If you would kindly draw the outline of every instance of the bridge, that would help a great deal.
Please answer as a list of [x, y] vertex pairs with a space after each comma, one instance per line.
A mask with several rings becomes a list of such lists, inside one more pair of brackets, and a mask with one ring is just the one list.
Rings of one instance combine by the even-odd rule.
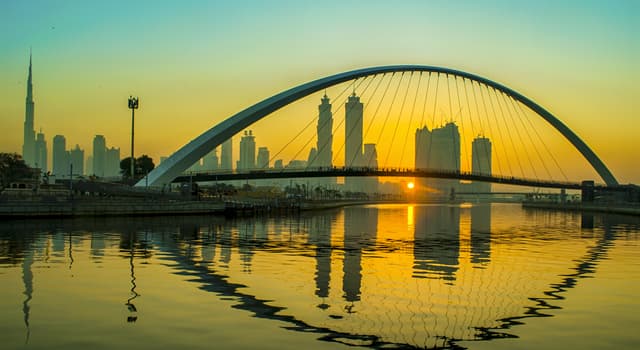
[[[606, 165], [584, 141], [559, 119], [533, 100], [502, 84], [474, 74], [449, 68], [418, 65], [394, 65], [359, 69], [321, 78], [289, 89], [257, 103], [224, 120], [183, 146], [136, 184], [136, 186], [161, 186], [178, 181], [217, 181], [288, 178], [343, 177], [413, 177], [421, 179], [448, 179], [547, 188], [580, 189], [580, 179], [569, 180], [561, 166], [565, 159], [558, 160], [553, 149], [558, 145], [558, 134], [594, 172], [609, 187], [618, 186], [618, 182]], [[282, 134], [280, 150], [264, 164], [255, 164], [255, 143], [252, 156], [253, 165], [245, 168], [185, 175], [186, 171], [217, 147], [244, 130], [294, 104], [301, 103], [306, 97], [324, 91], [318, 114], [297, 131], [292, 121], [291, 128], [276, 124], [271, 128]], [[275, 168], [270, 166], [277, 155], [292, 154], [291, 159], [310, 151], [304, 166]], [[326, 92], [332, 88], [332, 101], [345, 106], [345, 117], [335, 124], [333, 119], [340, 113], [332, 111]], [[362, 151], [364, 139], [372, 139], [369, 155]], [[309, 131], [313, 123], [317, 123], [317, 134]], [[334, 138], [341, 132], [345, 133], [343, 139]], [[412, 152], [409, 140], [415, 138]], [[377, 157], [385, 153], [384, 161]]]
[[342, 167], [340, 168], [318, 169], [305, 169], [280, 171], [276, 170], [220, 173], [216, 172], [206, 172], [181, 175], [174, 179], [173, 182], [202, 182], [221, 181], [271, 179], [302, 178], [337, 177], [386, 177], [452, 179], [531, 187], [565, 189], [581, 189], [583, 184], [574, 182], [549, 181], [521, 178], [475, 174], [468, 172], [455, 172], [439, 170], [413, 169], [389, 169]]

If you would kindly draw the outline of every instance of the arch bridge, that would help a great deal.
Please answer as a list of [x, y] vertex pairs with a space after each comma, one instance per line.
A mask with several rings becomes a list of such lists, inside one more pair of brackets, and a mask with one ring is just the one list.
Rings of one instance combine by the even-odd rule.
[[[349, 71], [318, 79], [286, 90], [253, 105], [239, 112], [209, 129], [182, 147], [135, 185], [139, 187], [150, 186], [160, 186], [171, 183], [193, 164], [231, 137], [277, 110], [314, 93], [341, 83], [361, 78], [383, 74], [402, 72], [425, 72], [449, 75], [480, 84], [498, 91], [523, 104], [558, 131], [590, 164], [607, 186], [617, 186], [618, 182], [609, 169], [588, 145], [561, 121], [537, 103], [512, 89], [494, 81], [471, 73], [443, 67], [420, 65], [392, 65], [366, 68]], [[423, 172], [418, 177], [454, 178], [465, 179], [465, 175], [461, 173]], [[533, 185], [530, 181], [510, 177], [502, 179], [496, 177], [484, 181], [528, 185]], [[291, 177], [322, 176], [299, 172], [294, 175], [280, 175], [276, 177]], [[400, 175], [381, 172], [373, 176], [399, 176]], [[542, 186], [545, 187], [566, 187], [570, 184]], [[352, 173], [347, 176], [372, 176]], [[539, 181], [538, 185], [544, 185], [545, 181]], [[236, 179], [247, 179], [247, 175]], [[259, 178], [261, 175], [255, 175], [251, 178]], [[323, 176], [334, 176], [328, 173]]]

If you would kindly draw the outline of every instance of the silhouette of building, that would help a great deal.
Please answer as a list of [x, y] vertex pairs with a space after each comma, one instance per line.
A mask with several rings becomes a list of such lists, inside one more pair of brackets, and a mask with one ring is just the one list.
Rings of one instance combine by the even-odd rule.
[[120, 148], [112, 147], [105, 150], [105, 164], [104, 166], [105, 176], [110, 177], [116, 177], [121, 175], [120, 170]]
[[[477, 136], [472, 143], [472, 174], [481, 175], [492, 175], [492, 145], [489, 139], [485, 137]], [[474, 182], [472, 187], [475, 192], [491, 192], [491, 183], [485, 182]]]
[[318, 106], [319, 114], [317, 129], [317, 143], [316, 148], [317, 152], [315, 158], [310, 166], [315, 167], [332, 167], [332, 160], [333, 156], [332, 149], [333, 137], [332, 133], [333, 123], [332, 113], [330, 100], [325, 93], [321, 100], [321, 104]]
[[59, 178], [68, 177], [69, 171], [69, 156], [66, 150], [66, 138], [62, 135], [56, 135], [53, 137], [52, 148], [52, 163], [53, 161], [52, 173]]
[[84, 149], [83, 151], [77, 143], [75, 147], [68, 152], [70, 164], [72, 165], [73, 173], [75, 175], [84, 175]]
[[[415, 135], [415, 169], [427, 169], [441, 171], [460, 172], [460, 136], [457, 124], [450, 122], [444, 126], [430, 131], [427, 126], [417, 129]], [[459, 180], [443, 179], [420, 179], [418, 182], [422, 188], [427, 187], [446, 194], [453, 189], [458, 187]]]
[[120, 176], [120, 149], [115, 147], [107, 148], [106, 141], [103, 135], [95, 135], [93, 143], [93, 174], [99, 177], [115, 177]]
[[25, 110], [24, 131], [24, 135], [22, 151], [22, 156], [26, 164], [33, 167], [36, 162], [36, 138], [34, 126], [34, 104], [33, 95], [32, 72], [32, 64], [31, 53], [30, 55], [28, 73]]
[[48, 154], [47, 146], [44, 133], [40, 132], [37, 135], [35, 146], [35, 161], [34, 166], [40, 168], [45, 174], [48, 170], [48, 158], [47, 154]]
[[[364, 156], [363, 154], [364, 162], [364, 166], [369, 168], [374, 169], [378, 167], [378, 160], [377, 155], [376, 144], [369, 143], [364, 145]], [[378, 193], [378, 187], [379, 183], [377, 177], [367, 177], [360, 180], [363, 184], [364, 192], [373, 193]]]
[[93, 174], [99, 177], [104, 177], [106, 174], [105, 170], [106, 158], [106, 141], [103, 135], [95, 135], [93, 142], [93, 163], [92, 161]]
[[238, 160], [237, 167], [238, 170], [250, 170], [255, 168], [256, 152], [255, 154], [256, 149], [255, 138], [250, 130], [244, 132], [244, 136], [241, 138], [240, 145], [240, 159]]
[[274, 169], [283, 169], [283, 161], [282, 159], [278, 159], [274, 161]]
[[220, 167], [220, 170], [227, 171], [231, 171], [233, 162], [233, 151], [232, 153], [233, 147], [232, 138], [230, 138], [221, 145]]
[[268, 169], [269, 167], [270, 155], [269, 151], [267, 147], [259, 147], [257, 157], [257, 168], [260, 169]]
[[93, 169], [93, 157], [92, 155], [88, 155], [86, 159], [86, 161], [85, 174], [89, 175], [93, 175], [94, 174]]
[[[345, 105], [345, 167], [362, 167], [363, 165], [363, 116], [363, 103], [360, 102], [360, 98], [354, 92], [348, 99]], [[362, 181], [356, 178], [345, 177], [345, 190], [352, 191], [358, 192], [363, 190]]]
[[202, 159], [202, 166], [203, 170], [208, 171], [214, 171], [218, 170], [220, 166], [219, 164], [219, 160], [217, 154], [217, 148], [214, 148], [209, 154]]

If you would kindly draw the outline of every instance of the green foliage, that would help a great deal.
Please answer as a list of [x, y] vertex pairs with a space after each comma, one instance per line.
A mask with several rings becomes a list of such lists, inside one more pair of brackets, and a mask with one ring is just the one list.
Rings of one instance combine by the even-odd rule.
[[4, 188], [14, 181], [31, 177], [33, 173], [30, 167], [28, 167], [20, 155], [13, 153], [0, 153], [0, 188]]

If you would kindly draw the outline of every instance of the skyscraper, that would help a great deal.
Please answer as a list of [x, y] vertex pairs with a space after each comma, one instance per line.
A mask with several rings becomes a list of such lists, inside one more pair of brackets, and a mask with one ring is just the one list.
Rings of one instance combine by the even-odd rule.
[[[374, 169], [378, 167], [378, 163], [376, 145], [377, 144], [369, 143], [364, 145], [364, 153], [363, 158], [364, 166], [368, 168]], [[361, 180], [363, 184], [363, 192], [374, 193], [378, 192], [378, 177], [367, 177]]]
[[332, 167], [332, 146], [333, 138], [332, 133], [333, 121], [331, 108], [332, 106], [329, 99], [326, 94], [321, 98], [321, 103], [318, 107], [319, 113], [317, 128], [317, 144], [316, 148], [317, 152], [315, 159], [310, 166], [313, 167]]
[[259, 147], [258, 151], [256, 164], [258, 169], [268, 169], [269, 167], [270, 155], [269, 151], [267, 147]]
[[66, 150], [66, 138], [62, 135], [56, 135], [53, 137], [52, 148], [52, 165], [53, 163], [52, 172], [53, 174], [60, 178], [68, 176], [69, 172], [69, 163], [68, 154]]
[[32, 73], [32, 63], [31, 54], [30, 54], [28, 74], [25, 111], [24, 132], [24, 137], [22, 151], [23, 158], [26, 164], [30, 166], [35, 166], [36, 160], [36, 150], [35, 141], [36, 143], [34, 124], [34, 103], [33, 96]]
[[69, 151], [69, 157], [70, 163], [73, 168], [73, 175], [84, 175], [84, 150], [80, 149], [79, 145], [76, 144], [75, 148]]
[[[490, 141], [487, 137], [479, 136], [472, 141], [472, 174], [481, 175], [492, 175], [492, 146]], [[491, 192], [491, 183], [481, 182], [475, 182], [473, 186], [474, 192]]]
[[360, 99], [354, 92], [348, 99], [347, 103], [345, 105], [345, 167], [357, 167], [362, 166], [363, 125], [363, 105], [360, 101]]
[[[444, 127], [436, 128], [431, 131], [425, 126], [416, 130], [415, 139], [415, 165], [416, 169], [427, 169], [439, 171], [445, 171], [458, 172], [460, 169], [460, 137], [457, 125], [452, 122], [448, 122]], [[458, 180], [436, 179], [422, 179], [418, 182], [423, 186], [426, 186], [446, 194], [453, 188], [457, 188]]]
[[40, 132], [37, 136], [35, 144], [35, 161], [34, 166], [39, 167], [44, 174], [48, 171], [48, 159], [47, 152], [48, 154], [47, 146], [44, 133]]
[[104, 171], [105, 175], [103, 176], [113, 177], [117, 177], [121, 175], [120, 170], [120, 149], [115, 147], [106, 148], [105, 155]]
[[255, 168], [255, 161], [256, 157], [255, 151], [256, 149], [255, 138], [252, 134], [251, 130], [244, 132], [244, 136], [241, 138], [240, 145], [240, 158], [238, 162], [237, 169], [240, 170], [250, 170]]
[[219, 160], [217, 154], [217, 148], [214, 148], [209, 154], [204, 157], [203, 158], [203, 162], [202, 164], [203, 170], [208, 171], [215, 171], [219, 169]]
[[95, 135], [93, 142], [93, 174], [99, 177], [105, 177], [105, 168], [106, 146], [106, 141], [103, 135]]
[[232, 138], [230, 138], [221, 145], [220, 170], [228, 171], [232, 170], [233, 159], [232, 152], [233, 148], [232, 143]]
[[[359, 167], [363, 166], [363, 155], [362, 151], [363, 143], [363, 105], [360, 101], [360, 98], [354, 93], [349, 97], [345, 107], [345, 167]], [[360, 179], [349, 177], [345, 177], [345, 190], [350, 191], [359, 192], [363, 190], [363, 184]]]

